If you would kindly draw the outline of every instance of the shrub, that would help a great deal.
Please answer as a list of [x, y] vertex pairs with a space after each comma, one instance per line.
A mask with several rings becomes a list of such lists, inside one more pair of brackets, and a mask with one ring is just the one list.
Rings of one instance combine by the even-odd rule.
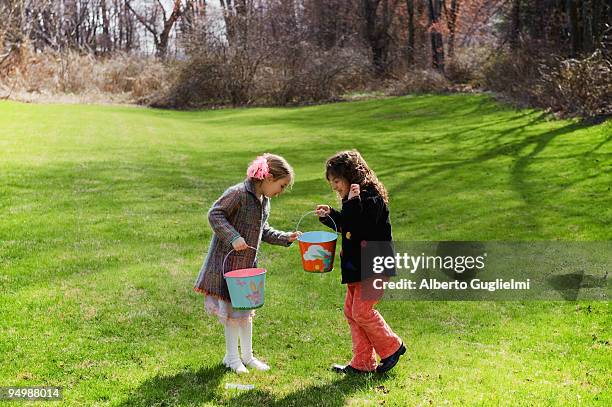
[[602, 52], [598, 50], [587, 58], [581, 60], [575, 59], [560, 60], [554, 66], [541, 69], [542, 92], [541, 97], [543, 104], [550, 106], [553, 110], [572, 115], [578, 115], [587, 117], [612, 115], [612, 61], [605, 58]]
[[477, 78], [477, 74], [480, 70], [490, 51], [487, 47], [479, 47], [474, 46], [457, 49], [452, 59], [446, 64], [445, 75], [448, 80], [456, 84], [471, 84]]
[[527, 46], [515, 51], [508, 51], [492, 56], [481, 72], [481, 85], [485, 88], [495, 91], [522, 105], [528, 105], [550, 110], [565, 116], [580, 116], [587, 117], [612, 115], [612, 61], [600, 50], [583, 59], [566, 59], [555, 57], [553, 53], [539, 52]]
[[501, 93], [518, 103], [527, 105], [535, 103], [534, 94], [534, 88], [538, 86], [537, 81], [539, 74], [539, 69], [538, 65], [543, 62], [527, 49], [520, 49], [512, 52], [508, 51], [494, 51], [485, 63], [477, 80], [480, 86], [486, 89]]
[[450, 82], [440, 73], [431, 69], [415, 69], [403, 75], [401, 78], [389, 81], [386, 86], [385, 94], [392, 96], [399, 96], [414, 93], [439, 93], [449, 91], [451, 87]]
[[344, 93], [358, 85], [362, 82], [362, 78], [368, 75], [368, 67], [360, 61], [365, 60], [359, 55], [357, 50], [349, 48], [341, 49], [322, 50], [306, 44], [300, 44], [298, 46], [282, 50], [272, 64], [267, 64], [260, 72], [257, 79], [257, 86], [258, 102], [263, 104], [278, 105], [292, 105], [322, 102], [336, 100]]
[[152, 100], [150, 104], [155, 107], [191, 108], [215, 105], [242, 105], [251, 103], [255, 74], [264, 55], [247, 49], [233, 48], [220, 44], [219, 45], [193, 54], [188, 60], [178, 64], [175, 70], [175, 79], [165, 91]]
[[150, 102], [153, 107], [191, 108], [219, 105], [292, 105], [323, 102], [337, 99], [339, 95], [360, 82], [358, 78], [362, 77], [366, 69], [360, 56], [353, 49], [334, 49], [325, 51], [303, 42], [256, 48], [243, 49], [239, 47], [230, 47], [226, 44], [218, 43], [192, 54], [189, 59], [178, 66], [174, 81], [167, 91]]
[[12, 56], [10, 63], [5, 64], [0, 72], [0, 87], [4, 92], [18, 94], [19, 98], [36, 101], [41, 94], [52, 99], [54, 94], [59, 97], [68, 94], [79, 95], [80, 101], [102, 101], [106, 100], [126, 102], [135, 102], [161, 89], [167, 80], [168, 68], [158, 60], [136, 55], [120, 53], [105, 57], [97, 57], [91, 54], [82, 54], [75, 51], [60, 52], [47, 50], [43, 53], [34, 52], [26, 46]]

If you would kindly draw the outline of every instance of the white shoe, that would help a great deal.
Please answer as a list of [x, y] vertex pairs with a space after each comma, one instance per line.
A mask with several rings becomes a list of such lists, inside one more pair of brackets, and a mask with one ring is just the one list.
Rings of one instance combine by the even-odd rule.
[[233, 371], [238, 374], [244, 374], [248, 373], [248, 369], [245, 366], [240, 360], [229, 363], [224, 357], [223, 362], [225, 366]]
[[238, 331], [239, 331], [240, 343], [242, 354], [242, 360], [245, 365], [250, 368], [255, 369], [259, 371], [267, 371], [271, 368], [265, 363], [257, 359], [253, 356], [252, 341], [252, 321], [248, 321], [248, 323], [239, 326]]
[[270, 366], [263, 362], [253, 357], [248, 363], [244, 363], [247, 367], [260, 371], [266, 371], [270, 370]]

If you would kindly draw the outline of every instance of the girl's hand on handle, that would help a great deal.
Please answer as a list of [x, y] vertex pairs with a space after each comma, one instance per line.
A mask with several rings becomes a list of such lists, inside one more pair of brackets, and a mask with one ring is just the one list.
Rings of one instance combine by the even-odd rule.
[[360, 195], [360, 188], [359, 184], [351, 184], [350, 186], [350, 190], [348, 195], [348, 199], [351, 199]]
[[316, 212], [317, 216], [321, 217], [325, 217], [329, 215], [331, 211], [331, 210], [330, 206], [326, 205], [317, 205], [316, 210]]
[[244, 239], [245, 238], [239, 237], [232, 242], [232, 247], [233, 245], [234, 250], [239, 251], [245, 250], [249, 247]]
[[288, 242], [293, 242], [298, 239], [299, 236], [302, 235], [302, 232], [298, 231], [293, 231], [295, 232], [291, 232], [288, 240], [290, 241]]

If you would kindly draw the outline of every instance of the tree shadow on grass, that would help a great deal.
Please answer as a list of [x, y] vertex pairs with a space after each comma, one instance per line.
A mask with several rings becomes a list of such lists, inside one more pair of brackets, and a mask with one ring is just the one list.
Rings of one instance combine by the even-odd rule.
[[248, 391], [232, 390], [237, 395], [226, 400], [224, 394], [225, 390], [218, 388], [224, 376], [228, 371], [222, 364], [209, 367], [204, 367], [197, 371], [186, 370], [170, 376], [156, 376], [144, 382], [136, 389], [118, 406], [146, 406], [197, 405], [207, 402], [216, 402], [220, 404], [232, 406], [266, 406], [275, 407], [311, 405], [336, 407], [344, 405], [346, 399], [352, 394], [364, 389], [371, 388], [388, 378], [388, 376], [368, 375], [342, 375], [336, 380], [318, 385], [303, 387], [284, 396], [279, 398], [269, 391], [256, 389]]
[[[548, 284], [552, 286], [555, 290], [561, 294], [566, 301], [577, 301], [582, 289], [589, 289], [607, 287], [607, 273], [603, 276], [589, 274], [585, 274], [584, 270], [580, 270], [576, 272], [553, 276], [547, 279]], [[605, 298], [605, 291], [601, 289], [602, 293], [602, 297]]]
[[[518, 192], [522, 200], [527, 207], [535, 207], [541, 203], [541, 178], [537, 178], [530, 174], [531, 166], [540, 155], [552, 142], [560, 137], [591, 126], [592, 124], [579, 122], [571, 123], [551, 131], [546, 131], [508, 141], [500, 142], [506, 135], [519, 134], [527, 128], [544, 119], [541, 114], [528, 123], [510, 128], [498, 133], [480, 154], [463, 160], [443, 161], [432, 164], [425, 163], [412, 169], [426, 169], [400, 183], [389, 192], [402, 191], [410, 185], [431, 185], [435, 177], [448, 173], [451, 178], [454, 174], [471, 165], [478, 165], [496, 160], [502, 157], [511, 157], [514, 161], [510, 169], [510, 184], [514, 191]], [[566, 158], [584, 156], [595, 152], [608, 142], [609, 138], [587, 152], [561, 157]], [[594, 177], [582, 176], [564, 183], [565, 188], [585, 181]], [[537, 219], [530, 218], [523, 215], [525, 223], [537, 225]], [[552, 160], [559, 159], [559, 157], [545, 159]], [[447, 136], [453, 138], [452, 133]], [[589, 216], [587, 213], [582, 216]]]

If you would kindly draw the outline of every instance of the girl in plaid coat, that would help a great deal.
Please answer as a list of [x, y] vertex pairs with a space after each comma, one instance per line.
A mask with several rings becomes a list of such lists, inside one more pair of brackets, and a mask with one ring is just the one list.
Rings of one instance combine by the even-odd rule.
[[[281, 232], [270, 227], [267, 221], [270, 210], [270, 199], [283, 193], [286, 187], [292, 184], [294, 176], [293, 170], [284, 158], [271, 154], [265, 154], [256, 158], [247, 169], [247, 178], [243, 182], [228, 188], [213, 205], [208, 213], [208, 220], [214, 232], [206, 258], [193, 289], [205, 295], [205, 308], [208, 313], [216, 316], [225, 328], [226, 353], [222, 363], [237, 373], [248, 373], [247, 367], [259, 370], [269, 370], [269, 366], [253, 356], [252, 345], [252, 319], [255, 310], [238, 310], [232, 308], [228, 288], [222, 273], [227, 271], [252, 267], [256, 259], [257, 250], [261, 241], [277, 245], [289, 246], [298, 236], [298, 232]], [[223, 271], [224, 257], [233, 249], [227, 260]], [[238, 340], [240, 340], [241, 356], [238, 351]]]

